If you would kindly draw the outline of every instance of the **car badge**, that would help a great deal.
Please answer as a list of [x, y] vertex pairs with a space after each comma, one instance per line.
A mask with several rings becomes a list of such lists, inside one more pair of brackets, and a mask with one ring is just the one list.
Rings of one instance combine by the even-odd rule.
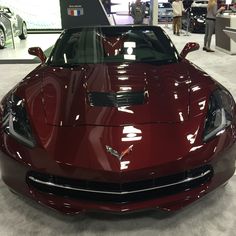
[[106, 148], [107, 152], [114, 156], [121, 162], [122, 158], [126, 155], [128, 154], [132, 151], [133, 145], [131, 145], [126, 149], [120, 153], [111, 147], [107, 145], [106, 144]]

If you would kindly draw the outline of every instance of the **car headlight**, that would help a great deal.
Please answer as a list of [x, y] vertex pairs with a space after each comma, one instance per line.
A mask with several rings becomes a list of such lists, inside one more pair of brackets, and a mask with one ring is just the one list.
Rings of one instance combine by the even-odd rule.
[[208, 141], [209, 139], [213, 138], [218, 135], [227, 127], [231, 125], [233, 117], [234, 101], [231, 95], [226, 90], [222, 89], [216, 89], [212, 94], [209, 100], [208, 110], [207, 115], [205, 122], [204, 138], [203, 139], [204, 141]]
[[3, 113], [2, 124], [4, 131], [20, 142], [29, 147], [34, 147], [36, 143], [31, 130], [30, 124], [25, 107], [24, 102], [24, 100], [14, 95], [11, 95], [5, 105]]

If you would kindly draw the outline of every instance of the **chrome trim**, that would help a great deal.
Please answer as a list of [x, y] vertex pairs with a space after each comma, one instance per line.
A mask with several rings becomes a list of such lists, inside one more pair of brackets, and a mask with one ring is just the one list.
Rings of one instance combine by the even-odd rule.
[[121, 152], [121, 154], [118, 154], [120, 153], [111, 147], [107, 145], [104, 147], [106, 147], [106, 151], [117, 158], [121, 163], [122, 158], [127, 154], [131, 152], [134, 145], [130, 145], [128, 148]]
[[101, 191], [93, 190], [76, 188], [67, 186], [63, 186], [58, 184], [55, 184], [51, 182], [47, 182], [40, 180], [39, 180], [32, 176], [29, 176], [28, 178], [33, 181], [44, 185], [55, 187], [72, 190], [79, 191], [97, 193], [106, 194], [110, 194], [121, 195], [137, 193], [142, 192], [154, 190], [167, 187], [184, 183], [192, 181], [203, 177], [207, 175], [212, 171], [210, 170], [208, 170], [206, 171], [200, 175], [199, 176], [186, 178], [185, 180], [170, 184], [160, 186], [144, 189], [125, 192], [119, 192]]

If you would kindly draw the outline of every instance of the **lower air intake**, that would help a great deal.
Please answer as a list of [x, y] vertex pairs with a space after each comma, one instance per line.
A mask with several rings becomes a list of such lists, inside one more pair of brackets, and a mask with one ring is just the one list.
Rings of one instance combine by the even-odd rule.
[[110, 107], [119, 107], [126, 106], [141, 105], [146, 103], [146, 100], [147, 92], [143, 91], [141, 92], [120, 92], [114, 93], [94, 92], [90, 92], [87, 94], [88, 98], [89, 105], [91, 106]]
[[140, 201], [162, 197], [175, 194], [198, 187], [207, 182], [213, 177], [213, 170], [211, 166], [207, 165], [173, 175], [160, 177], [156, 179], [150, 179], [133, 182], [122, 183], [100, 182], [86, 180], [72, 179], [35, 172], [30, 172], [27, 177], [27, 181], [30, 187], [32, 187], [41, 192], [49, 194], [83, 200], [118, 203], [122, 203]]

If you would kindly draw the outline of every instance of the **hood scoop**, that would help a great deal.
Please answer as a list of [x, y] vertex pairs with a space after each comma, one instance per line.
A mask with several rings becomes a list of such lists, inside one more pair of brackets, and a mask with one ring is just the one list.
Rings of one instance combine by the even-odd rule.
[[47, 124], [64, 127], [82, 125], [113, 126], [131, 125], [136, 124], [185, 122], [189, 117], [189, 104], [190, 98], [189, 91], [189, 75], [188, 68], [184, 69], [184, 65], [177, 63], [164, 66], [158, 66], [142, 64], [140, 65], [134, 64], [128, 65], [120, 74], [117, 65], [110, 64], [108, 65], [93, 65], [86, 67], [86, 70], [66, 68], [49, 68], [45, 71], [41, 90], [42, 96], [42, 103], [45, 112]]
[[142, 105], [146, 103], [147, 101], [148, 96], [148, 92], [146, 91], [135, 92], [137, 91], [133, 92], [116, 92], [118, 93], [110, 92], [91, 92], [87, 93], [88, 101], [90, 106], [105, 107], [121, 107], [137, 105]]

